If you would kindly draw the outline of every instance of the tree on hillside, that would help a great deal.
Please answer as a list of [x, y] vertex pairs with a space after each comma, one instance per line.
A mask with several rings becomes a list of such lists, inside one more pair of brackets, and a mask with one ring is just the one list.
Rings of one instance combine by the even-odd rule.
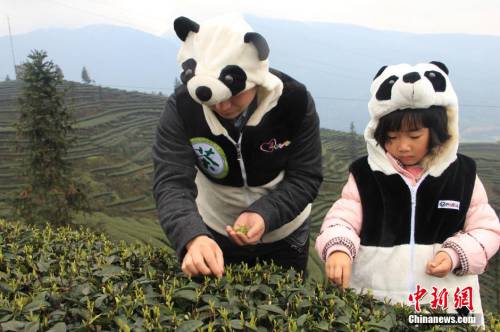
[[8, 74], [7, 74], [5, 78], [5, 81], [10, 81], [11, 80]]
[[351, 122], [350, 125], [350, 154], [351, 160], [355, 160], [357, 157], [357, 134], [355, 128], [354, 122]]
[[92, 83], [92, 81], [85, 66], [82, 69], [81, 77], [83, 82], [86, 84], [88, 84]]
[[55, 65], [56, 70], [57, 74], [61, 77], [62, 80], [64, 77], [64, 75], [61, 68], [57, 65]]
[[72, 119], [68, 108], [65, 104], [64, 97], [65, 93], [62, 89], [62, 76], [53, 62], [48, 60], [46, 52], [35, 50], [28, 56], [29, 60], [24, 64], [23, 83], [22, 92], [19, 101], [20, 116], [17, 123], [17, 149], [23, 153], [23, 165], [20, 169], [22, 180], [26, 185], [14, 200], [15, 216], [29, 223], [40, 223], [49, 222], [55, 225], [65, 225], [71, 223], [75, 211], [89, 211], [89, 205], [83, 184], [79, 180], [72, 177], [71, 165], [65, 158], [73, 141], [72, 134]]

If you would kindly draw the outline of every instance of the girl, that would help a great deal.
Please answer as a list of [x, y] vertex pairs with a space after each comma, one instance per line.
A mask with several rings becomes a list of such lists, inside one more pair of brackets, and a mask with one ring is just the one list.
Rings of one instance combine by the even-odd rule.
[[338, 285], [359, 289], [371, 289], [375, 297], [416, 306], [433, 301], [448, 310], [466, 308], [481, 316], [482, 312], [477, 275], [485, 271], [489, 259], [497, 252], [500, 241], [500, 225], [497, 215], [488, 203], [486, 192], [477, 175], [474, 161], [458, 153], [458, 105], [457, 98], [448, 77], [448, 70], [444, 64], [436, 62], [412, 66], [405, 64], [381, 67], [371, 86], [371, 99], [368, 105], [371, 119], [365, 131], [368, 155], [351, 164], [349, 177], [339, 200], [335, 202], [326, 216], [316, 243], [316, 249], [323, 260], [327, 277]]

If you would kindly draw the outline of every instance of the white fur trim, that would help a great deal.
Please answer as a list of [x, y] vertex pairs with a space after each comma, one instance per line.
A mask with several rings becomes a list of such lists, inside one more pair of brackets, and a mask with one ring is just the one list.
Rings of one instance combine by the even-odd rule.
[[281, 80], [276, 76], [271, 74], [273, 78], [269, 79], [265, 86], [260, 86], [257, 93], [258, 103], [257, 108], [249, 119], [246, 125], [251, 126], [255, 126], [259, 124], [265, 114], [270, 110], [277, 105], [278, 100], [282, 93], [283, 88], [283, 84]]
[[[448, 132], [451, 137], [446, 143], [430, 152], [422, 161], [422, 165], [431, 176], [437, 177], [455, 160], [459, 142], [458, 119], [458, 100], [447, 74], [434, 64], [428, 63], [424, 63], [413, 66], [406, 64], [401, 64], [387, 67], [380, 76], [373, 81], [370, 90], [372, 96], [368, 104], [368, 108], [371, 118], [364, 132], [364, 136], [367, 143], [368, 161], [371, 168], [388, 175], [397, 173], [387, 158], [384, 148], [378, 146], [374, 136], [380, 117], [399, 109], [418, 108], [427, 108], [431, 106], [442, 106], [446, 108], [448, 119]], [[394, 75], [399, 78], [393, 86], [391, 99], [379, 101], [376, 97], [376, 93], [382, 82]], [[446, 78], [446, 90], [442, 92], [435, 92], [430, 81], [423, 75], [427, 71], [438, 71]], [[411, 72], [419, 72], [421, 79], [413, 84], [403, 82], [402, 76]]]

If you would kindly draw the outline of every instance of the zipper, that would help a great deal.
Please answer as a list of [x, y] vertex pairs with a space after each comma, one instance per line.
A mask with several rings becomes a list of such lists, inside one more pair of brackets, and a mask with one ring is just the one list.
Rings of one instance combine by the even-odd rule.
[[239, 138], [237, 144], [236, 142], [237, 158], [240, 166], [243, 182], [245, 187], [248, 187], [247, 182], [247, 178], [246, 171], [243, 159], [241, 148], [242, 132], [240, 132]]
[[415, 231], [416, 215], [416, 211], [417, 201], [416, 203], [418, 189], [420, 185], [423, 181], [427, 175], [425, 173], [414, 186], [403, 176], [401, 176], [409, 188], [411, 197], [411, 215], [410, 240], [409, 247], [410, 245], [409, 258], [409, 267], [408, 284], [408, 288], [410, 293], [414, 293], [416, 291], [415, 278], [413, 271], [415, 252]]
[[243, 131], [240, 131], [240, 136], [239, 134], [238, 142], [235, 142], [229, 135], [228, 137], [230, 140], [235, 146], [237, 154], [237, 159], [239, 163], [241, 172], [242, 180], [243, 180], [245, 197], [246, 200], [248, 205], [252, 204], [253, 202], [251, 199], [250, 194], [248, 189], [247, 176], [244, 162], [242, 154], [241, 141], [242, 141]]
[[411, 199], [411, 218], [410, 241], [410, 270], [408, 283], [409, 288], [412, 294], [415, 290], [415, 280], [413, 272], [414, 261], [415, 245], [415, 225], [416, 203], [417, 187], [410, 187]]

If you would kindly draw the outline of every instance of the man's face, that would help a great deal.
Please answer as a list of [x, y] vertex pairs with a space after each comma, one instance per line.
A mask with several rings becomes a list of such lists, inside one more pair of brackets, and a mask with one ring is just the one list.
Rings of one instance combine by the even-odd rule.
[[256, 94], [257, 89], [255, 86], [254, 88], [244, 91], [239, 94], [232, 97], [226, 100], [211, 106], [211, 109], [223, 118], [228, 119], [234, 119], [238, 117], [250, 104], [254, 98]]

